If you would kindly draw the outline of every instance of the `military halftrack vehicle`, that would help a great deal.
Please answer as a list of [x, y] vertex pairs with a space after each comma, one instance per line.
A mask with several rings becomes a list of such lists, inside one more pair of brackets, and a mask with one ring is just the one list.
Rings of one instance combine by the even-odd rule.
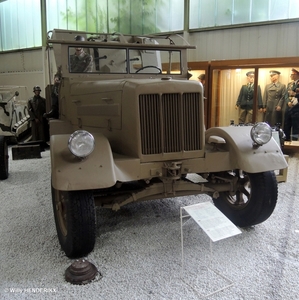
[[[205, 193], [210, 195], [216, 207], [238, 226], [245, 227], [263, 222], [272, 214], [277, 202], [278, 188], [274, 170], [286, 168], [287, 164], [279, 146], [272, 137], [272, 130], [266, 123], [258, 123], [253, 126], [230, 126], [205, 129], [204, 114], [203, 87], [199, 82], [188, 80], [187, 49], [195, 49], [189, 45], [178, 45], [173, 39], [158, 37], [126, 36], [119, 34], [91, 34], [60, 30], [53, 30], [48, 42], [54, 53], [57, 68], [61, 68], [61, 81], [59, 89], [59, 119], [50, 119], [50, 140], [52, 199], [58, 238], [63, 249], [68, 257], [81, 257], [93, 250], [96, 237], [96, 206], [118, 210], [126, 204], [138, 201]], [[81, 71], [73, 66], [75, 50], [85, 52], [79, 57], [81, 68], [85, 63], [89, 66]], [[199, 180], [194, 181], [189, 174], [197, 175]]]
[[30, 119], [27, 106], [28, 96], [27, 88], [23, 86], [8, 86], [0, 86], [0, 180], [6, 179], [8, 177], [9, 167], [9, 163], [8, 148], [7, 144], [12, 143], [16, 143], [20, 141], [26, 141], [26, 139], [30, 139], [31, 133], [31, 128]]

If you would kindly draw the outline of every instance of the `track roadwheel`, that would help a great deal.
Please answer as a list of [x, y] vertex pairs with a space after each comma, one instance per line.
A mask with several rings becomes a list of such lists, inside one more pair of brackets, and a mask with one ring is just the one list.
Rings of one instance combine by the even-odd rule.
[[92, 191], [61, 191], [57, 190], [52, 187], [52, 200], [55, 220], [58, 237], [61, 246], [66, 255], [71, 258], [76, 258], [85, 256], [93, 250], [96, 236], [96, 220], [94, 199]]
[[277, 200], [277, 183], [275, 175], [273, 171], [271, 171], [260, 173], [247, 173], [237, 170], [234, 173], [228, 173], [232, 176], [238, 177], [237, 190], [235, 194], [228, 192], [221, 192], [219, 197], [217, 199], [213, 198], [215, 206], [223, 213], [236, 225], [242, 227], [246, 227], [258, 224], [268, 219], [274, 210]]
[[3, 180], [8, 178], [9, 163], [8, 148], [7, 144], [6, 139], [4, 136], [0, 136], [0, 180]]

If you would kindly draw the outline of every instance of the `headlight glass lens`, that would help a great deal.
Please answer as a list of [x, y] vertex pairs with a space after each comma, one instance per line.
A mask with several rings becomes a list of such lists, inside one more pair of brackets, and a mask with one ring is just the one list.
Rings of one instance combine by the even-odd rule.
[[94, 149], [95, 143], [95, 141], [93, 135], [88, 132], [84, 130], [76, 130], [70, 137], [68, 143], [68, 147], [72, 154], [73, 154], [77, 157], [82, 158], [84, 158], [91, 154]]
[[265, 144], [269, 142], [272, 136], [272, 129], [268, 124], [264, 122], [261, 122], [254, 125], [251, 130], [251, 137], [255, 144], [261, 145]]

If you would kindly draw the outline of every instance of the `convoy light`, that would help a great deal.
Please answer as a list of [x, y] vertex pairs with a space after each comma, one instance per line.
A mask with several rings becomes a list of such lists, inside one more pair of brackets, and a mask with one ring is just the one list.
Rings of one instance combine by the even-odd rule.
[[73, 154], [77, 157], [82, 158], [84, 158], [91, 154], [94, 149], [95, 143], [95, 141], [93, 135], [88, 132], [84, 130], [76, 130], [70, 137], [68, 141], [68, 147], [72, 154]]
[[263, 122], [259, 122], [252, 127], [250, 134], [253, 141], [255, 145], [259, 145], [260, 146], [265, 144], [269, 142], [272, 136], [272, 129], [267, 123]]

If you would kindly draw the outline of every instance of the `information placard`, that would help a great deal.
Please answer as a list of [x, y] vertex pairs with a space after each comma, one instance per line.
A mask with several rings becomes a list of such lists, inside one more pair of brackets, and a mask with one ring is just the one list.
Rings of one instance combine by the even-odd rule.
[[213, 242], [215, 242], [242, 233], [239, 228], [234, 225], [229, 219], [210, 202], [200, 203], [184, 207], [183, 208], [205, 232]]

